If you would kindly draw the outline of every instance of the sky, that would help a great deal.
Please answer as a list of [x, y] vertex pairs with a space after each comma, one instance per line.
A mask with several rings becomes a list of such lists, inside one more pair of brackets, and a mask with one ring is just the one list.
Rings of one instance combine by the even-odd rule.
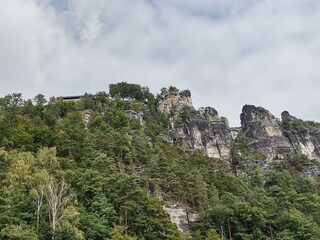
[[210, 106], [216, 109], [219, 114], [228, 118], [231, 126], [240, 126], [239, 118], [243, 105], [250, 104], [266, 108], [278, 118], [284, 109], [301, 119], [320, 121], [320, 0], [314, 0], [72, 0], [0, 0], [0, 96], [16, 92], [22, 93], [25, 98], [32, 98], [40, 92], [48, 98], [54, 96], [75, 95], [108, 91], [108, 84], [124, 81], [148, 86], [153, 93], [159, 93], [161, 88], [173, 85], [182, 90], [187, 89], [191, 90], [194, 108]]

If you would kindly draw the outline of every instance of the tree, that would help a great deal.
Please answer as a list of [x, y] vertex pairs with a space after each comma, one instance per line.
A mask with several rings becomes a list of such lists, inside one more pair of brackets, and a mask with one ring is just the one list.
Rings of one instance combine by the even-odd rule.
[[316, 227], [313, 222], [308, 219], [304, 214], [296, 209], [292, 208], [292, 209], [283, 212], [283, 213], [279, 218], [277, 222], [277, 226], [279, 229], [280, 234], [278, 235], [285, 235], [289, 240], [291, 236], [295, 239], [308, 240], [313, 240], [320, 239], [320, 231], [319, 227]]
[[125, 235], [126, 229], [127, 228], [122, 226], [116, 225], [112, 233], [112, 237], [111, 240], [136, 240], [136, 238], [135, 237], [131, 237], [126, 234]]
[[6, 95], [5, 98], [6, 104], [9, 109], [16, 109], [23, 106], [24, 105], [24, 101], [22, 97], [22, 94], [20, 93], [11, 93], [13, 94]]
[[34, 230], [30, 226], [24, 225], [8, 225], [0, 231], [0, 237], [1, 239], [10, 240], [39, 240], [39, 238]]
[[31, 197], [34, 201], [36, 208], [36, 228], [37, 234], [39, 234], [40, 224], [40, 216], [43, 204], [44, 204], [45, 200], [45, 186], [46, 188], [45, 182], [49, 177], [49, 175], [47, 171], [45, 170], [43, 170], [36, 173], [35, 174], [33, 178], [33, 187], [30, 192]]
[[143, 94], [141, 86], [137, 84], [131, 84], [126, 82], [122, 82], [120, 83], [114, 84], [110, 84], [109, 87], [109, 93], [111, 97], [115, 97], [117, 95], [124, 99], [125, 98], [131, 98], [139, 101], [144, 100], [144, 94]]
[[37, 95], [32, 99], [35, 101], [35, 102], [37, 106], [42, 106], [47, 103], [47, 100], [46, 100], [44, 95], [43, 94], [39, 94]]
[[216, 230], [212, 229], [210, 229], [207, 234], [207, 236], [205, 240], [223, 240], [223, 238], [217, 234]]
[[39, 151], [37, 153], [37, 160], [40, 166], [44, 167], [49, 170], [58, 168], [60, 167], [59, 164], [58, 159], [56, 155], [56, 149], [55, 147], [51, 148], [46, 147], [39, 149]]
[[81, 107], [82, 110], [93, 109], [95, 108], [95, 104], [94, 97], [92, 94], [85, 93], [80, 99], [80, 103]]
[[49, 206], [49, 219], [50, 225], [52, 229], [53, 234], [52, 239], [54, 239], [55, 232], [61, 220], [65, 218], [67, 213], [66, 211], [68, 206], [71, 199], [71, 195], [69, 193], [69, 187], [65, 182], [63, 178], [60, 182], [53, 181], [55, 180], [50, 177], [46, 178], [46, 183], [44, 192], [47, 202]]

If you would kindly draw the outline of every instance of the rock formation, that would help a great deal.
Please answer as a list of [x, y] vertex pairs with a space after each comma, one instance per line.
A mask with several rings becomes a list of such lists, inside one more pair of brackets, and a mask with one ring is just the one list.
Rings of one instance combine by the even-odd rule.
[[159, 101], [158, 102], [158, 110], [163, 113], [167, 116], [173, 115], [175, 113], [180, 111], [184, 107], [188, 107], [193, 108], [192, 100], [191, 98], [191, 94], [189, 90], [180, 91], [174, 87], [170, 87], [169, 90], [163, 91], [161, 95], [160, 96], [161, 100]]
[[172, 222], [176, 224], [178, 228], [181, 232], [186, 233], [190, 231], [195, 223], [198, 221], [199, 215], [199, 214], [190, 208], [181, 203], [177, 202], [173, 202], [169, 203], [169, 202], [165, 204], [164, 208], [168, 213]]
[[284, 135], [288, 138], [294, 149], [296, 153], [306, 155], [310, 159], [320, 159], [320, 126], [314, 126], [318, 124], [310, 122], [305, 122], [296, 118], [292, 116], [286, 111], [282, 112], [282, 117], [284, 124]]
[[181, 91], [177, 90], [173, 91], [169, 91], [162, 95], [160, 101], [158, 101], [158, 110], [170, 118], [171, 128], [177, 135], [181, 139], [183, 144], [186, 148], [202, 150], [207, 155], [210, 157], [225, 159], [229, 158], [230, 152], [230, 145], [232, 139], [228, 121], [225, 117], [219, 117], [218, 112], [212, 107], [201, 108], [197, 111], [193, 108], [190, 90]]
[[269, 160], [275, 158], [281, 159], [292, 156], [296, 154], [304, 154], [310, 159], [320, 160], [320, 125], [318, 126], [314, 123], [305, 122], [292, 116], [286, 111], [282, 113], [282, 121], [276, 118], [268, 111], [263, 108], [250, 105], [245, 105], [242, 110], [241, 119], [242, 130], [249, 141], [249, 146], [254, 150], [262, 152]]
[[138, 112], [131, 110], [125, 110], [125, 114], [128, 114], [126, 115], [132, 118], [134, 118], [138, 120], [141, 126], [144, 126], [145, 124], [145, 120], [143, 112]]
[[252, 105], [245, 105], [242, 110], [242, 114], [240, 115], [241, 121], [242, 130], [244, 134], [248, 139], [248, 143], [251, 148], [262, 153], [268, 158], [266, 159], [281, 158], [294, 154], [295, 152], [288, 138], [284, 136], [284, 135], [280, 120], [276, 118], [268, 111], [261, 107], [256, 107]]
[[180, 91], [174, 87], [170, 87], [169, 90], [164, 89], [158, 100], [158, 110], [167, 116], [170, 121], [170, 128], [182, 142], [183, 147], [189, 149], [197, 149], [203, 151], [207, 156], [222, 159], [229, 159], [232, 140], [242, 131], [248, 140], [248, 144], [251, 149], [262, 153], [269, 161], [273, 159], [286, 159], [297, 154], [304, 154], [310, 159], [320, 160], [320, 125], [312, 122], [305, 122], [292, 116], [287, 112], [282, 112], [282, 121], [278, 119], [267, 110], [261, 107], [257, 107], [252, 105], [245, 105], [240, 116], [241, 120], [241, 128], [230, 128], [227, 119], [219, 116], [218, 112], [212, 107], [201, 108], [196, 111], [192, 104], [191, 94], [189, 90]]

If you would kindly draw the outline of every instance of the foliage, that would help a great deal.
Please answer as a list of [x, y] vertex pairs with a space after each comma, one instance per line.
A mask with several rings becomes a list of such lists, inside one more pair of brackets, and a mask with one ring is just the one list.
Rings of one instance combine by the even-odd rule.
[[320, 127], [320, 123], [312, 121], [304, 121], [300, 119], [293, 116], [284, 116], [282, 119], [282, 123], [285, 129], [292, 129], [298, 127], [316, 128], [318, 128]]
[[[200, 152], [183, 152], [177, 143], [167, 143], [159, 138], [159, 134], [169, 137], [168, 120], [156, 110], [156, 100], [149, 90], [136, 84], [121, 83], [110, 85], [110, 96], [104, 92], [93, 94], [86, 94], [78, 101], [64, 101], [59, 98], [51, 98], [48, 103], [43, 95], [39, 94], [34, 98], [34, 102], [22, 99], [22, 95], [17, 93], [0, 98], [0, 239], [7, 239], [138, 239], [170, 239], [174, 240], [193, 239], [199, 240], [210, 239], [320, 239], [320, 199], [318, 182], [301, 174], [302, 164], [311, 162], [304, 156], [296, 156], [285, 161], [281, 165], [273, 167], [266, 173], [257, 165], [248, 170], [244, 167], [247, 162], [264, 161], [264, 156], [249, 149], [244, 136], [240, 133], [232, 144], [231, 153], [231, 172], [229, 163], [206, 157]], [[200, 216], [191, 233], [183, 236], [163, 209], [164, 201], [177, 201], [199, 212]], [[126, 113], [127, 110], [143, 114], [145, 124], [141, 125], [139, 121]], [[183, 108], [179, 116], [181, 121], [185, 121], [187, 116], [194, 114], [191, 109]], [[177, 91], [174, 87], [162, 90], [162, 94]], [[128, 97], [132, 100], [121, 100]], [[154, 198], [161, 195], [162, 199]]]
[[129, 98], [141, 101], [145, 100], [146, 94], [150, 91], [146, 88], [142, 88], [140, 85], [136, 84], [133, 84], [125, 82], [121, 82], [121, 83], [114, 84], [110, 84], [109, 87], [109, 93], [111, 97], [115, 97], [117, 95], [124, 99], [125, 98]]
[[192, 117], [196, 115], [197, 113], [198, 112], [194, 109], [190, 107], [186, 106], [184, 106], [179, 112], [179, 114], [177, 116], [176, 123], [184, 123], [187, 119], [188, 117]]
[[265, 160], [265, 156], [264, 155], [249, 148], [248, 143], [247, 145], [247, 140], [243, 133], [239, 133], [235, 139], [233, 141], [231, 145], [230, 156], [231, 160], [231, 164], [232, 170], [235, 175], [237, 175], [237, 169], [242, 167], [244, 163], [248, 161], [257, 160], [261, 161]]

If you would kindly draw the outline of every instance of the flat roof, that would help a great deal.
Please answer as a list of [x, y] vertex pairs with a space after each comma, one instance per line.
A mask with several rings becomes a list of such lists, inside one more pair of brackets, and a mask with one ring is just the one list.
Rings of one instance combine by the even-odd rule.
[[73, 96], [64, 96], [58, 97], [63, 99], [66, 100], [70, 100], [81, 99], [79, 98], [83, 97], [83, 95], [77, 95]]

